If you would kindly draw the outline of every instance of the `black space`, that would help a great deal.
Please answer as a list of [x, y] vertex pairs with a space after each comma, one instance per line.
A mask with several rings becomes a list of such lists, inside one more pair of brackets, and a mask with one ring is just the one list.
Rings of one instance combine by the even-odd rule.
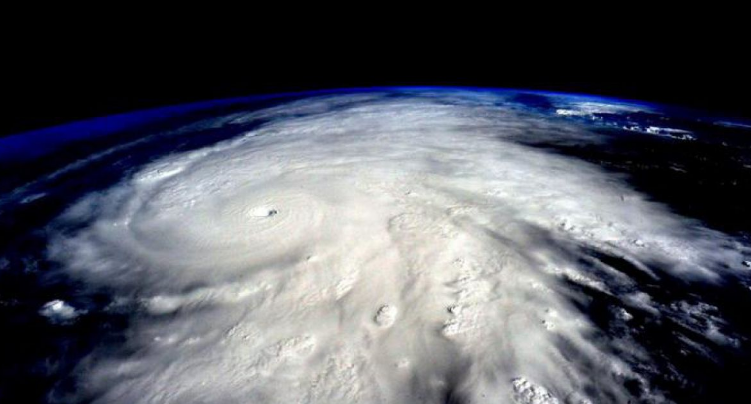
[[[620, 25], [611, 18], [574, 20], [516, 20], [509, 15], [490, 21], [463, 20], [463, 25], [441, 24], [429, 30], [413, 27], [408, 34], [393, 27], [400, 23], [390, 19], [367, 25], [358, 18], [345, 27], [312, 22], [291, 33], [292, 22], [270, 28], [255, 28], [259, 16], [238, 25], [230, 21], [208, 25], [189, 22], [185, 30], [153, 32], [132, 21], [118, 24], [106, 19], [91, 26], [60, 20], [39, 35], [30, 27], [11, 31], [0, 53], [4, 60], [0, 96], [4, 111], [0, 126], [1, 136], [87, 118], [159, 106], [244, 95], [318, 89], [399, 85], [421, 85], [505, 87], [588, 93], [682, 105], [730, 117], [751, 117], [751, 108], [747, 96], [751, 90], [747, 72], [751, 71], [742, 21], [731, 21], [732, 13], [712, 17], [702, 10], [696, 14], [700, 20], [679, 19], [677, 15], [636, 14], [633, 21], [626, 14]], [[369, 35], [361, 36], [355, 28], [368, 31]]]

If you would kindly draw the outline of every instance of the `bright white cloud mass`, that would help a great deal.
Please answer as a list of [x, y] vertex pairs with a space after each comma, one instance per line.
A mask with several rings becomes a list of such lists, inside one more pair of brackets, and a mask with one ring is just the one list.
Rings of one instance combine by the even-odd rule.
[[[619, 258], [647, 278], [675, 277], [690, 282], [717, 282], [717, 262], [743, 261], [730, 239], [678, 216], [627, 187], [622, 179], [592, 164], [515, 142], [524, 136], [582, 137], [583, 129], [560, 120], [545, 119], [479, 99], [440, 97], [387, 98], [370, 95], [371, 100], [345, 96], [321, 97], [231, 118], [237, 120], [272, 118], [266, 124], [242, 136], [198, 150], [165, 156], [140, 169], [112, 188], [80, 200], [61, 217], [56, 226], [79, 225], [53, 235], [48, 254], [76, 278], [113, 291], [121, 300], [139, 305], [123, 349], [95, 351], [80, 367], [82, 395], [103, 403], [445, 403], [588, 403], [662, 400], [661, 392], [649, 384], [653, 358], [628, 328], [635, 312], [671, 317], [723, 344], [735, 344], [733, 336], [723, 334], [721, 314], [708, 321], [692, 322], [694, 312], [710, 309], [681, 302], [663, 308], [632, 276], [588, 252]], [[624, 327], [620, 336], [604, 337], [586, 313], [592, 294], [611, 297], [613, 320]]]

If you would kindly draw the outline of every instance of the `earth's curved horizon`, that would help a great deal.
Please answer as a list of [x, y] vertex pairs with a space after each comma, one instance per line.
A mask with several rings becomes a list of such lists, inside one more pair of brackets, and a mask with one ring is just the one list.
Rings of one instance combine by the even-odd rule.
[[721, 402], [745, 393], [744, 376], [751, 369], [750, 328], [745, 309], [751, 306], [751, 123], [658, 104], [586, 95], [509, 89], [385, 87], [243, 97], [126, 113], [0, 138], [0, 326], [7, 331], [0, 351], [0, 402], [188, 403], [606, 403]]

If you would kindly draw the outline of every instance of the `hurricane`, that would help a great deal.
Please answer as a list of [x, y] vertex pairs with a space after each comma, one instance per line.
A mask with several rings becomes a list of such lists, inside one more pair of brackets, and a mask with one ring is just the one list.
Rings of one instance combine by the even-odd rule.
[[[551, 107], [552, 115], [509, 100], [508, 94], [465, 90], [411, 90], [318, 95], [199, 120], [169, 133], [174, 141], [196, 129], [238, 127], [236, 134], [198, 146], [167, 151], [126, 169], [111, 183], [81, 194], [44, 225], [44, 258], [54, 265], [53, 275], [107, 294], [107, 305], [92, 309], [61, 299], [39, 309], [55, 324], [79, 321], [95, 311], [127, 313], [128, 321], [117, 343], [96, 343], [72, 365], [75, 389], [50, 395], [58, 402], [135, 403], [585, 403], [672, 402], [675, 389], [697, 387], [696, 371], [680, 364], [687, 355], [714, 362], [714, 351], [743, 352], [747, 338], [723, 315], [724, 308], [704, 297], [733, 283], [745, 283], [743, 262], [750, 249], [735, 235], [684, 214], [632, 185], [627, 175], [545, 145], [607, 146], [608, 138], [586, 121], [634, 113], [634, 106], [590, 101]], [[642, 134], [666, 142], [696, 142], [681, 130], [655, 130], [646, 125]], [[118, 148], [93, 157], [106, 160]]]

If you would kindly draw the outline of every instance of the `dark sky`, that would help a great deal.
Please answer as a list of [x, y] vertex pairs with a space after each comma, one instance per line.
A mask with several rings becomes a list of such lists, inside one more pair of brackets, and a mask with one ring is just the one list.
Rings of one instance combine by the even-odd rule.
[[233, 30], [231, 38], [198, 34], [136, 35], [133, 26], [111, 37], [96, 29], [76, 30], [66, 25], [35, 39], [17, 35], [4, 49], [1, 99], [5, 110], [0, 126], [0, 136], [81, 119], [170, 104], [251, 94], [329, 88], [392, 85], [452, 85], [526, 88], [598, 94], [684, 105], [731, 116], [751, 117], [749, 65], [742, 28], [729, 21], [724, 32], [681, 23], [656, 33], [647, 23], [631, 24], [628, 32], [608, 28], [608, 20], [595, 27], [584, 25], [543, 35], [529, 29], [518, 33], [496, 32], [493, 26], [473, 34], [459, 36], [454, 27], [407, 37], [391, 36], [386, 40], [361, 40], [342, 31], [298, 36], [293, 42], [277, 32]]

